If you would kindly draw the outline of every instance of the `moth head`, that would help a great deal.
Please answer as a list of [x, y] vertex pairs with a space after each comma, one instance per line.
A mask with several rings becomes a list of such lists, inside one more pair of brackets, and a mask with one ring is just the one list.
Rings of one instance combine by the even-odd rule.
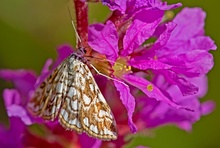
[[86, 49], [83, 47], [79, 47], [77, 51], [77, 55], [82, 56], [86, 54]]

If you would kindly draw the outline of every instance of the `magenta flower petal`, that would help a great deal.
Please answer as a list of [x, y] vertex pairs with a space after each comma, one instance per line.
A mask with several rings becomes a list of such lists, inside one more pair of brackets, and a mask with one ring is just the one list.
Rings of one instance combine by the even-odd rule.
[[[191, 78], [186, 78], [185, 81], [189, 82], [195, 86], [197, 86], [197, 93], [189, 95], [190, 96], [184, 95], [186, 96], [182, 95], [180, 96], [187, 97], [191, 97], [200, 98], [204, 97], [207, 92], [208, 85], [207, 87], [207, 85], [208, 81], [206, 76], [201, 76], [203, 77]], [[179, 91], [180, 92], [182, 93], [181, 89], [178, 88], [181, 88], [177, 85], [178, 87], [177, 89], [175, 85], [172, 85], [173, 87], [170, 86], [167, 90], [171, 96], [175, 96], [179, 95]], [[167, 78], [166, 77], [162, 78], [159, 79], [163, 79], [160, 81], [163, 81], [163, 83], [165, 78], [167, 81]], [[181, 99], [179, 97], [175, 99], [178, 101]], [[172, 83], [168, 81], [168, 83], [169, 83], [173, 84]], [[159, 81], [158, 78], [157, 81]], [[161, 87], [163, 86], [158, 86]], [[176, 88], [173, 88], [174, 87]]]
[[46, 74], [50, 73], [50, 67], [53, 63], [53, 60], [52, 59], [48, 59], [48, 61], [47, 59], [41, 71], [41, 75], [40, 76], [44, 75], [42, 74]]
[[161, 58], [160, 61], [172, 65], [174, 65], [172, 69], [174, 71], [177, 73], [179, 73], [183, 74], [188, 77], [196, 77], [201, 76], [208, 73], [212, 68], [214, 64], [213, 58], [212, 54], [208, 53], [207, 51], [201, 50], [192, 50], [194, 51], [189, 51], [185, 53], [183, 53], [176, 55], [170, 55], [170, 56], [165, 58]]
[[143, 9], [143, 10], [136, 14], [136, 15], [133, 22], [129, 28], [126, 32], [126, 35], [124, 36], [123, 43], [124, 48], [123, 49], [121, 52], [121, 55], [124, 56], [128, 55], [133, 52], [133, 50], [140, 46], [144, 41], [150, 38], [153, 34], [156, 28], [159, 24], [163, 16], [163, 11], [159, 10], [151, 10]]
[[[160, 9], [161, 10], [169, 10], [178, 8], [182, 6], [182, 5], [183, 4], [179, 3], [169, 5], [168, 6], [166, 2], [161, 2], [159, 5], [155, 4], [157, 5], [153, 5], [153, 7], [156, 7]], [[155, 0], [153, 0], [153, 1], [154, 1]], [[156, 0], [156, 1], [157, 1], [158, 0]]]
[[175, 4], [167, 5], [167, 2], [161, 2], [161, 0], [132, 0], [131, 3], [132, 1], [133, 5], [134, 3], [136, 8], [145, 7], [150, 7], [157, 8], [161, 10], [168, 10], [177, 8], [182, 6], [182, 4], [180, 3]]
[[[200, 49], [205, 50], [216, 49], [216, 46], [210, 37], [204, 36], [204, 30], [205, 18], [206, 14], [205, 13], [202, 9], [198, 8], [184, 8], [173, 20], [177, 25], [176, 29], [173, 32], [171, 36], [169, 41], [166, 46], [169, 50], [174, 50], [169, 52], [171, 52], [175, 51], [176, 52], [184, 52], [195, 49]], [[190, 25], [187, 24], [190, 23]]]
[[42, 69], [41, 74], [37, 79], [34, 86], [35, 89], [34, 90], [38, 88], [41, 83], [46, 79], [51, 72], [50, 70], [50, 66], [51, 66], [53, 62], [52, 59], [48, 59], [45, 63], [43, 68]]
[[16, 104], [18, 105], [21, 104], [22, 100], [21, 101], [21, 96], [18, 91], [19, 90], [13, 89], [4, 89], [3, 93], [3, 97], [4, 101], [6, 107], [11, 105]]
[[192, 83], [197, 86], [199, 87], [197, 88], [199, 88], [197, 93], [194, 95], [198, 98], [203, 98], [206, 94], [208, 90], [208, 84], [207, 86], [208, 82], [208, 77], [206, 76], [201, 76], [203, 77], [190, 78], [186, 80]]
[[[175, 97], [176, 95], [180, 96], [178, 99], [179, 99], [178, 104], [182, 105], [183, 106], [188, 106], [194, 110], [195, 111], [191, 112], [184, 110], [178, 110], [174, 108], [172, 108], [166, 104], [164, 104], [151, 100], [147, 98], [140, 98], [140, 101], [144, 102], [144, 106], [143, 111], [141, 114], [142, 119], [146, 122], [146, 126], [150, 128], [154, 128], [165, 124], [175, 124], [180, 128], [189, 132], [192, 128], [193, 123], [194, 123], [199, 120], [202, 115], [204, 115], [202, 109], [200, 108], [203, 108], [203, 104], [200, 105], [198, 98], [190, 97], [181, 97], [180, 93], [177, 88], [173, 89], [169, 89], [175, 92]], [[211, 105], [209, 109], [209, 107], [205, 105], [204, 108], [207, 108], [207, 113], [210, 113], [213, 109]]]
[[[29, 125], [33, 123], [27, 113], [26, 109], [22, 106], [21, 105], [26, 101], [21, 99], [21, 97], [22, 97], [19, 91], [15, 89], [5, 89], [3, 93], [3, 96], [7, 112], [7, 113], [9, 117], [10, 128], [7, 128], [2, 125], [0, 125], [0, 147], [5, 148], [12, 148], [16, 147], [17, 148], [21, 148], [23, 147], [21, 138], [28, 124]], [[28, 96], [27, 94], [23, 96]]]
[[[165, 46], [167, 43], [173, 30], [175, 29], [176, 25], [175, 23], [171, 22], [169, 22], [169, 23], [158, 26], [155, 31], [153, 35], [155, 37], [157, 37], [157, 39], [150, 49], [147, 50], [140, 55], [133, 57], [133, 60], [134, 58], [136, 62], [135, 63], [139, 65], [141, 66], [140, 64], [138, 64], [138, 61], [143, 60], [143, 61], [141, 61], [142, 65], [145, 60], [147, 63], [148, 61], [148, 60], [152, 59], [156, 60], [152, 62], [161, 62], [156, 58], [159, 57], [161, 56], [159, 55], [165, 56], [163, 55], [167, 53], [165, 51], [161, 52], [160, 53], [161, 48]], [[152, 69], [161, 69], [161, 64], [157, 65], [159, 66], [158, 68], [156, 67]], [[147, 68], [148, 67], [144, 66], [143, 67]], [[152, 67], [154, 66], [149, 66]], [[154, 65], [153, 63], [152, 65]], [[150, 60], [149, 62], [150, 63]]]
[[[213, 57], [208, 50], [215, 50], [216, 46], [214, 42], [209, 36], [205, 36], [205, 12], [199, 8], [185, 8], [171, 21], [164, 16], [165, 10], [174, 9], [181, 6], [180, 3], [169, 5], [161, 0], [102, 0], [103, 4], [108, 6], [113, 11], [105, 24], [95, 24], [89, 26], [88, 41], [89, 47], [101, 54], [105, 55], [111, 64], [105, 63], [98, 63], [91, 61], [99, 70], [110, 76], [123, 82], [114, 81], [114, 86], [108, 85], [105, 81], [101, 81], [99, 77], [96, 79], [99, 83], [104, 94], [115, 116], [118, 127], [118, 138], [112, 142], [103, 141], [90, 137], [85, 134], [79, 135], [77, 133], [63, 130], [58, 121], [44, 123], [43, 119], [37, 120], [31, 118], [26, 110], [26, 104], [32, 93], [60, 63], [72, 53], [74, 52], [70, 46], [66, 45], [58, 47], [58, 57], [54, 63], [49, 59], [42, 70], [41, 74], [38, 78], [30, 71], [24, 71], [0, 70], [0, 78], [6, 79], [11, 81], [15, 84], [16, 88], [11, 90], [6, 88], [3, 93], [4, 100], [11, 123], [10, 129], [6, 130], [0, 125], [0, 147], [41, 147], [46, 145], [48, 147], [63, 147], [67, 146], [84, 147], [121, 147], [126, 143], [125, 136], [131, 132], [135, 133], [137, 129], [154, 128], [166, 124], [173, 124], [186, 131], [190, 131], [194, 123], [200, 120], [201, 116], [209, 114], [214, 110], [215, 106], [214, 102], [210, 101], [200, 103], [200, 99], [207, 93], [207, 77], [205, 76], [213, 66]], [[43, 137], [35, 134], [25, 128], [33, 122], [42, 123], [46, 125], [42, 129], [44, 133]], [[98, 0], [80, 0], [83, 2], [98, 2]], [[133, 86], [129, 87], [122, 83], [128, 83]], [[154, 38], [155, 42], [149, 44]], [[127, 114], [127, 119], [123, 116]], [[53, 140], [58, 138], [60, 141]], [[137, 112], [134, 112], [137, 106]]]
[[210, 49], [215, 50], [217, 49], [217, 47], [214, 42], [210, 37], [206, 36], [197, 36], [199, 37], [195, 37], [189, 40], [187, 44], [185, 44], [184, 48], [187, 49], [197, 49], [209, 51]]
[[58, 47], [57, 50], [58, 56], [54, 64], [52, 69], [57, 67], [62, 61], [63, 63], [63, 60], [67, 58], [70, 54], [74, 52], [73, 48], [71, 46], [67, 45], [62, 45]]
[[163, 70], [167, 69], [168, 70], [172, 68], [173, 67], [169, 65], [161, 62], [157, 60], [151, 59], [147, 60], [137, 59], [139, 58], [143, 58], [141, 57], [136, 57], [134, 58], [129, 61], [129, 65], [142, 70], [147, 70], [151, 69], [158, 70]]
[[130, 90], [129, 87], [125, 86], [125, 85], [118, 82], [114, 81], [114, 84], [120, 94], [120, 98], [121, 100], [128, 112], [127, 115], [128, 113], [128, 123], [130, 127], [130, 129], [134, 134], [137, 130], [137, 128], [132, 119], [133, 114], [135, 109], [135, 101], [134, 97], [130, 94]]
[[[44, 67], [42, 69], [41, 74], [38, 78], [35, 84], [35, 88], [37, 88], [48, 76], [55, 68], [57, 68], [58, 65], [72, 53], [74, 52], [72, 48], [70, 47], [72, 46], [67, 45], [63, 45], [57, 48], [57, 50], [58, 56], [56, 60], [53, 65], [53, 61], [50, 59], [48, 59], [45, 63]], [[52, 67], [50, 70], [50, 66], [52, 65]]]
[[161, 71], [161, 75], [162, 73], [164, 77], [165, 77], [166, 81], [170, 83], [171, 84], [177, 85], [181, 91], [184, 96], [196, 94], [198, 91], [198, 87], [194, 85], [189, 81], [188, 81], [182, 77], [178, 76], [175, 72], [171, 71], [167, 71], [163, 70], [165, 71]]
[[[185, 86], [184, 87], [184, 83], [182, 85], [183, 85], [182, 87], [181, 84], [178, 84], [178, 81], [177, 84], [174, 82], [173, 84], [178, 86], [179, 90], [180, 90], [183, 95], [184, 96], [191, 95], [189, 96], [193, 96], [197, 98], [201, 98], [204, 97], [208, 90], [208, 84], [207, 86], [208, 80], [206, 76], [201, 76], [203, 77], [190, 78], [186, 78], [182, 81], [185, 82], [184, 81], [188, 82], [186, 84], [190, 82], [190, 84]], [[185, 91], [180, 89], [181, 87], [185, 88], [185, 89], [189, 88], [191, 89], [195, 89], [195, 92], [191, 94], [186, 94], [184, 95], [183, 92]], [[173, 92], [172, 94], [173, 91], [169, 91], [169, 93], [172, 97]], [[167, 82], [171, 83], [171, 84], [173, 83], [168, 80]], [[173, 78], [170, 78], [174, 80], [171, 81], [176, 81]], [[190, 88], [191, 86], [192, 84], [192, 88]], [[189, 92], [191, 91], [187, 91], [185, 92]], [[165, 79], [167, 80], [166, 76]]]
[[186, 121], [181, 121], [183, 122], [179, 122], [177, 125], [178, 127], [186, 131], [191, 131], [192, 129], [192, 124], [191, 123]]
[[21, 137], [22, 139], [22, 134], [24, 133], [26, 126], [20, 119], [21, 118], [11, 117], [10, 120], [10, 129], [6, 129], [4, 126], [0, 125], [0, 147], [3, 148], [23, 148], [22, 142]]
[[83, 133], [79, 135], [79, 143], [81, 144], [81, 148], [89, 148], [87, 147], [96, 148], [100, 148], [100, 147], [102, 143], [102, 141], [97, 139], [92, 138], [87, 135], [84, 133]]
[[103, 4], [108, 6], [111, 11], [118, 10], [123, 14], [124, 14], [126, 9], [126, 5], [127, 1], [125, 0], [102, 0], [102, 2]]
[[34, 85], [36, 80], [36, 76], [34, 72], [33, 71], [23, 70], [15, 70], [3, 69], [5, 70], [0, 70], [0, 78], [10, 81], [12, 81], [14, 83], [16, 90], [17, 88], [19, 92], [26, 97], [28, 97], [28, 95], [29, 91], [34, 89]]
[[18, 91], [14, 89], [5, 89], [3, 92], [3, 96], [8, 115], [10, 117], [17, 117], [21, 119], [25, 125], [29, 125], [32, 124], [31, 120], [27, 113], [26, 109], [22, 106], [21, 105], [21, 97]]
[[9, 117], [16, 117], [20, 118], [25, 125], [31, 125], [32, 123], [31, 119], [30, 118], [27, 113], [26, 109], [21, 106], [15, 104], [7, 107], [7, 112]]
[[102, 0], [102, 2], [103, 4], [108, 6], [110, 10], [115, 11], [113, 10], [117, 10], [120, 11], [123, 15], [126, 11], [126, 13], [134, 12], [141, 9], [142, 8], [156, 8], [160, 10], [169, 10], [177, 8], [182, 6], [182, 4], [180, 3], [168, 5], [167, 4], [166, 2], [162, 2], [159, 0], [132, 0], [128, 1], [124, 0]]
[[176, 27], [176, 24], [171, 22], [159, 27], [155, 30], [154, 35], [158, 35], [159, 36], [155, 43], [152, 45], [154, 46], [149, 50], [143, 54], [139, 56], [136, 56], [129, 61], [129, 65], [130, 65], [136, 68], [144, 70], [151, 69], [157, 70], [164, 69], [171, 69], [172, 67], [172, 65], [169, 65], [165, 63], [161, 62], [157, 59], [155, 59], [155, 55], [156, 51], [158, 53], [156, 50], [160, 49], [162, 47], [166, 44], [169, 39], [170, 35], [175, 27]]
[[118, 37], [115, 26], [114, 25], [111, 21], [109, 21], [105, 24], [107, 25], [98, 24], [94, 25], [90, 25], [89, 29], [88, 38], [88, 42], [89, 44], [93, 49], [94, 50], [102, 54], [106, 55], [106, 56], [110, 61], [114, 61], [117, 59], [118, 55], [118, 50], [119, 52], [118, 45]]
[[152, 48], [151, 51], [152, 49], [156, 50], [159, 49], [167, 44], [168, 41], [173, 31], [177, 25], [175, 24], [177, 23], [172, 22], [168, 22], [170, 23], [167, 23], [158, 27], [155, 31], [154, 34], [156, 36], [158, 36], [158, 38], [155, 43], [154, 43]]
[[216, 105], [215, 104], [213, 101], [207, 101], [203, 103], [202, 102], [201, 113], [203, 115], [207, 115], [211, 113], [212, 111], [213, 113], [213, 109], [214, 110]]
[[[186, 96], [182, 96], [180, 91], [178, 87], [174, 85], [169, 86], [161, 82], [166, 82], [163, 77], [157, 77], [157, 84], [161, 84], [157, 87], [161, 87], [169, 93], [172, 98], [175, 98], [175, 102], [183, 106], [189, 106], [192, 110], [193, 108], [194, 112], [191, 112], [183, 110], [178, 110], [174, 108], [172, 108], [166, 104], [154, 101], [154, 100], [144, 97], [137, 99], [137, 100], [141, 101], [137, 103], [144, 105], [143, 111], [141, 115], [143, 119], [146, 123], [146, 126], [151, 128], [159, 126], [165, 124], [175, 124], [179, 127], [189, 132], [192, 128], [193, 123], [194, 123], [200, 119], [202, 115], [206, 115], [213, 111], [214, 107], [214, 106], [213, 102], [208, 102], [210, 101], [201, 104], [199, 101], [199, 98], [196, 93], [196, 95]], [[199, 86], [199, 90], [202, 91], [206, 91], [201, 84], [207, 85], [207, 78], [205, 77], [201, 77], [196, 79], [190, 79], [192, 82]], [[201, 91], [199, 96], [204, 93]]]
[[[184, 8], [181, 12], [177, 14], [173, 21], [174, 22], [178, 25], [177, 26], [175, 30], [173, 32], [171, 36], [171, 40], [175, 40], [186, 41], [192, 38], [197, 35], [198, 35], [202, 32], [204, 32], [204, 27], [205, 21], [204, 21], [206, 16], [205, 12], [200, 8]], [[189, 24], [191, 25], [188, 25]]]
[[175, 102], [165, 96], [154, 84], [143, 78], [135, 76], [136, 75], [127, 74], [125, 75], [123, 75], [124, 80], [130, 84], [138, 88], [144, 92], [149, 98], [153, 98], [157, 100], [157, 101], [161, 101], [166, 103], [173, 107], [179, 109], [181, 109], [192, 110], [187, 107], [176, 104]]

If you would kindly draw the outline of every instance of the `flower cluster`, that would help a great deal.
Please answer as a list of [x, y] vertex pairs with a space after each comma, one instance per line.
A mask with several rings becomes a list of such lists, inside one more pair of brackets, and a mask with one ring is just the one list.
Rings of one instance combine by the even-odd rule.
[[[201, 115], [206, 114], [212, 111], [214, 104], [210, 102], [206, 102], [202, 104], [199, 103], [199, 98], [203, 97], [207, 90], [207, 79], [205, 75], [213, 66], [213, 56], [207, 51], [217, 49], [210, 37], [204, 35], [204, 26], [205, 12], [198, 8], [184, 8], [172, 21], [168, 21], [165, 14], [165, 10], [169, 10], [181, 6], [181, 4], [168, 5], [158, 1], [141, 1], [136, 0], [127, 2], [115, 1], [116, 2], [103, 1], [110, 9], [114, 11], [111, 17], [107, 20], [105, 24], [94, 24], [89, 26], [89, 44], [93, 50], [106, 55], [107, 59], [111, 61], [113, 71], [112, 76], [121, 80], [141, 90], [143, 94], [140, 94], [136, 89], [132, 90], [114, 81], [115, 88], [120, 92], [120, 98], [128, 111], [128, 119], [131, 131], [135, 132], [135, 126], [132, 120], [132, 115], [134, 111], [136, 100], [136, 108], [142, 104], [142, 108], [139, 113], [140, 117], [147, 127], [155, 127], [167, 123], [174, 123], [183, 129], [190, 130], [192, 123], [198, 120]], [[145, 42], [154, 39], [154, 42]], [[131, 94], [134, 90], [134, 95]]]
[[[184, 130], [189, 131], [192, 129], [192, 124], [199, 120], [201, 116], [211, 113], [215, 105], [211, 100], [200, 104], [200, 99], [207, 93], [207, 79], [206, 75], [213, 67], [213, 57], [208, 50], [215, 50], [216, 46], [211, 38], [205, 35], [204, 27], [205, 13], [201, 8], [185, 8], [171, 20], [165, 13], [182, 5], [180, 3], [169, 5], [165, 2], [158, 0], [130, 0], [126, 1], [120, 0], [102, 0], [103, 4], [108, 6], [112, 13], [105, 23], [98, 23], [90, 25], [88, 29], [88, 45], [95, 51], [105, 57], [107, 62], [99, 62], [99, 58], [94, 58], [90, 61], [99, 69], [103, 69], [109, 76], [119, 81], [110, 81], [101, 76], [95, 76], [96, 80], [103, 94], [106, 98], [116, 119], [119, 135], [118, 139], [114, 141], [106, 142], [91, 138], [84, 134], [78, 135], [74, 132], [66, 131], [61, 128], [57, 122], [45, 122], [39, 119], [35, 119], [27, 112], [26, 107], [28, 101], [31, 95], [38, 85], [50, 72], [49, 67], [53, 61], [48, 60], [45, 65], [39, 78], [32, 71], [24, 70], [0, 70], [0, 78], [7, 80], [12, 81], [15, 87], [14, 89], [4, 89], [3, 96], [11, 124], [9, 131], [2, 126], [0, 128], [0, 143], [1, 147], [5, 147], [9, 144], [13, 147], [31, 146], [65, 147], [73, 146], [78, 147], [103, 147], [112, 146], [119, 147], [126, 143], [124, 137], [131, 132], [133, 133], [148, 128], [154, 128], [166, 124], [173, 124]], [[53, 67], [55, 67], [69, 55], [74, 51], [70, 47], [65, 45], [58, 49], [58, 57]], [[8, 140], [15, 136], [13, 144]], [[85, 140], [90, 142], [85, 145]], [[34, 123], [41, 123], [44, 125], [39, 125]]]

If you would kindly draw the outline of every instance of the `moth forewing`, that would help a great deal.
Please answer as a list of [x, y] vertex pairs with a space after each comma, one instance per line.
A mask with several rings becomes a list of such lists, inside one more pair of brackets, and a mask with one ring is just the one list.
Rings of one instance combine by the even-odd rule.
[[65, 61], [60, 65], [50, 74], [48, 78], [46, 78], [36, 90], [31, 100], [28, 105], [28, 108], [34, 115], [41, 116], [45, 119], [48, 120], [54, 120], [56, 117], [59, 111], [59, 109], [61, 105], [63, 96], [65, 96], [66, 91], [67, 87], [66, 83], [67, 81], [66, 77], [68, 76], [67, 73], [68, 71], [66, 61]]
[[105, 100], [95, 81], [91, 72], [86, 64], [84, 63], [85, 59], [81, 56], [82, 54], [73, 53], [56, 69], [52, 73], [41, 85], [36, 92], [33, 98], [30, 102], [30, 107], [33, 112], [37, 115], [42, 115], [43, 118], [47, 120], [54, 120], [58, 114], [58, 119], [60, 123], [65, 129], [70, 130], [74, 130], [78, 132], [78, 133], [85, 132], [90, 136], [104, 140], [112, 140], [117, 138], [116, 122], [109, 106]]

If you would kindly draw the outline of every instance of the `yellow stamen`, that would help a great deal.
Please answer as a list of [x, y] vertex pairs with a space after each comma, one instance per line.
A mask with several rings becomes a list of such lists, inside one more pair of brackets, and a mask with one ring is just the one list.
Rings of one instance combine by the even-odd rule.
[[119, 77], [126, 73], [130, 73], [131, 71], [131, 66], [127, 65], [127, 59], [125, 58], [118, 58], [116, 62], [115, 63], [112, 68], [113, 68], [114, 71], [114, 75], [118, 77]]
[[172, 20], [173, 19], [175, 15], [173, 11], [166, 11], [164, 16], [162, 22], [166, 22]]
[[153, 91], [153, 85], [152, 84], [148, 84], [147, 87], [148, 92], [149, 91]]

